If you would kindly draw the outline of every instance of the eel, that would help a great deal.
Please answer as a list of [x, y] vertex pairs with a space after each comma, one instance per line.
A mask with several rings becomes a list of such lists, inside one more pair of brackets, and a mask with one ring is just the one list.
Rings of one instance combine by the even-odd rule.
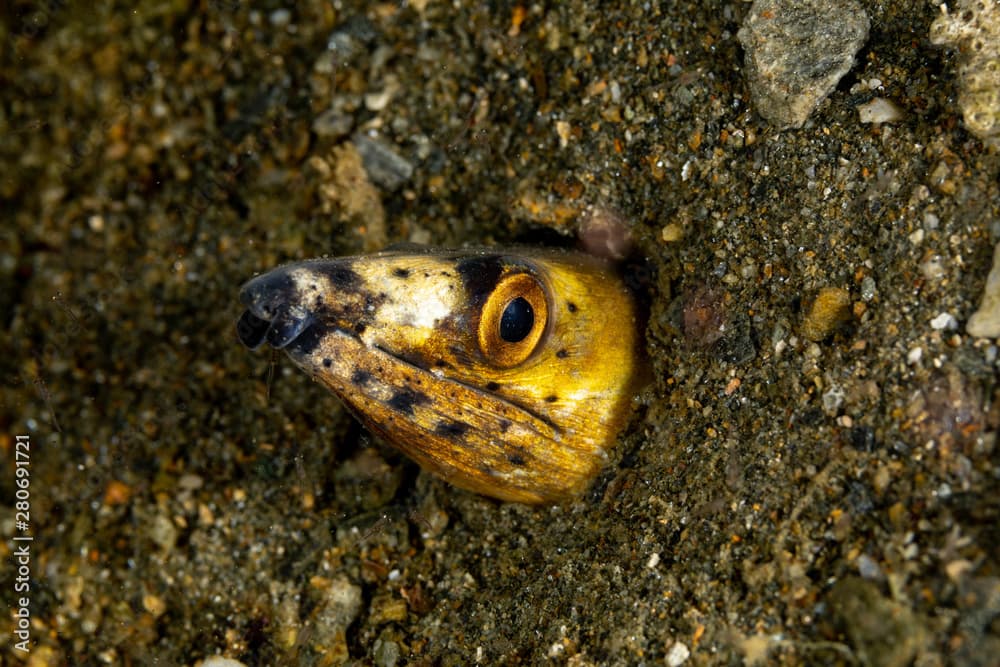
[[634, 396], [648, 376], [643, 353], [642, 316], [634, 295], [610, 263], [592, 256], [555, 249], [476, 249], [444, 250], [411, 248], [361, 256], [307, 260], [281, 266], [248, 281], [239, 293], [246, 310], [236, 325], [239, 340], [253, 350], [266, 343], [285, 352], [294, 363], [333, 392], [366, 427], [436, 475], [458, 487], [502, 500], [530, 504], [559, 502], [579, 495], [608, 461], [608, 454], [629, 417]]

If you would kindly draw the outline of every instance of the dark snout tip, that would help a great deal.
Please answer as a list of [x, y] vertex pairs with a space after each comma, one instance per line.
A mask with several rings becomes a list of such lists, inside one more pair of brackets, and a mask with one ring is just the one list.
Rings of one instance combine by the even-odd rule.
[[240, 289], [239, 298], [242, 304], [260, 318], [269, 320], [274, 318], [281, 309], [297, 300], [297, 291], [294, 283], [288, 271], [283, 268], [279, 268], [260, 275], [246, 282]]
[[237, 323], [237, 336], [244, 345], [251, 349], [256, 349], [266, 342], [276, 349], [284, 349], [303, 333], [316, 319], [311, 309], [303, 305], [294, 283], [286, 271], [278, 269], [252, 279], [241, 288], [239, 298], [246, 309]]
[[313, 314], [299, 304], [300, 300], [296, 286], [287, 269], [282, 267], [253, 278], [240, 287], [239, 298], [246, 310], [237, 322], [237, 336], [244, 345], [251, 349], [257, 349], [265, 342], [278, 349], [284, 348], [299, 336], [313, 321]]

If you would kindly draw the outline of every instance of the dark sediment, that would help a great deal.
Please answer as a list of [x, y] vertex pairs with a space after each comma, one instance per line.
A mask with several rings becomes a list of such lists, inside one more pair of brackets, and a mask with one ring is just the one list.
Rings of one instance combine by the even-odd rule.
[[[997, 347], [966, 334], [1000, 231], [997, 155], [964, 130], [952, 68], [956, 55], [928, 42], [934, 6], [864, 2], [872, 28], [854, 67], [800, 129], [777, 132], [750, 108], [737, 38], [747, 3], [494, 5], [301, 3], [293, 9], [253, 13], [238, 3], [181, 3], [89, 8], [18, 3], [2, 10], [0, 300], [4, 346], [0, 400], [4, 562], [13, 562], [15, 435], [31, 439], [31, 634], [35, 664], [189, 664], [218, 653], [255, 664], [335, 664], [349, 658], [379, 664], [539, 664], [680, 664], [737, 664], [759, 658], [771, 664], [989, 664], [998, 652], [1000, 485], [997, 448]], [[657, 271], [647, 341], [656, 380], [607, 471], [575, 505], [537, 509], [486, 501], [431, 478], [362, 431], [334, 398], [279, 356], [248, 352], [236, 338], [240, 284], [285, 260], [363, 252], [384, 242], [481, 243], [527, 241], [565, 229], [595, 205], [629, 223], [633, 243]], [[892, 124], [861, 124], [857, 106], [888, 98], [905, 114]], [[801, 330], [819, 294], [849, 294], [822, 327]], [[9, 614], [0, 623], [5, 663], [21, 659]], [[16, 608], [15, 569], [0, 570], [0, 600]]]

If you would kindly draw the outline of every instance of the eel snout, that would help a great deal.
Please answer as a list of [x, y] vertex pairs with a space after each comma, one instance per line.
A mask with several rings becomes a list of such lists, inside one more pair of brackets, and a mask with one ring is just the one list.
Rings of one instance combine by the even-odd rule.
[[240, 301], [247, 309], [237, 322], [237, 334], [240, 341], [249, 348], [256, 349], [266, 342], [277, 349], [283, 349], [294, 341], [313, 324], [316, 318], [313, 312], [301, 303], [295, 283], [288, 271], [276, 269], [247, 282], [240, 291]]

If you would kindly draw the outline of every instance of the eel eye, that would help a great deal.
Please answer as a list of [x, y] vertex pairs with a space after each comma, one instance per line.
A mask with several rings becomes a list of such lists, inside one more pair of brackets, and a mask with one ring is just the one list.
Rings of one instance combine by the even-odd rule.
[[543, 285], [534, 276], [524, 273], [514, 273], [502, 278], [483, 306], [478, 327], [478, 339], [482, 353], [491, 364], [503, 368], [510, 368], [524, 362], [536, 348], [546, 328], [548, 316], [548, 302]]

